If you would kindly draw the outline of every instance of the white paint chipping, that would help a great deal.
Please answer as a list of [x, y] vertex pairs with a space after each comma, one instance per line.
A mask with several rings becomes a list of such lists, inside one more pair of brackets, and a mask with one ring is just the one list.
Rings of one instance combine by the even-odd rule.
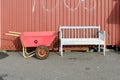
[[[85, 10], [90, 11], [94, 10], [96, 8], [97, 4], [96, 5], [96, 0], [78, 0], [78, 2], [75, 6], [75, 7], [72, 8], [72, 6], [71, 8], [69, 4], [68, 6], [67, 0], [63, 0], [64, 5], [68, 10], [73, 11], [77, 10], [79, 7], [81, 3], [81, 8], [82, 6]], [[45, 0], [41, 0], [41, 4], [44, 11], [50, 12], [51, 11], [55, 11], [55, 10], [59, 5], [59, 0], [56, 0], [56, 2], [55, 7], [51, 8], [47, 8], [46, 5]], [[34, 0], [33, 6], [32, 9], [33, 14], [35, 11], [36, 6], [37, 2], [37, 0]], [[91, 1], [92, 4], [93, 2], [93, 6], [92, 7], [88, 6], [86, 6], [86, 1]]]
[[[97, 3], [96, 0], [81, 0], [82, 5], [85, 10], [90, 11], [94, 10], [95, 9], [97, 4], [95, 3]], [[89, 1], [94, 4], [92, 5], [94, 6], [90, 7], [85, 5], [86, 3], [86, 1]]]
[[68, 5], [66, 0], [64, 0], [64, 4], [67, 9], [68, 7], [68, 10], [73, 11], [77, 10], [79, 7], [81, 0], [77, 0], [79, 1], [75, 8], [72, 8]]
[[34, 0], [34, 2], [32, 10], [33, 14], [35, 12], [35, 8], [36, 6], [37, 0]]
[[42, 0], [42, 8], [46, 11], [48, 12], [53, 11], [57, 8], [59, 4], [59, 0], [56, 0], [56, 4], [55, 7], [51, 8], [52, 9], [47, 8], [45, 4], [45, 0]]

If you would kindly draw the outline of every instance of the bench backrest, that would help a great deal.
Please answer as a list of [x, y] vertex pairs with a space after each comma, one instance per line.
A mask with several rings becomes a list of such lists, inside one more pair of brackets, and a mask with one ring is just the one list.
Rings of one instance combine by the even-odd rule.
[[100, 30], [100, 26], [60, 26], [59, 30], [60, 32], [60, 38], [98, 38], [99, 36], [98, 37], [98, 33]]

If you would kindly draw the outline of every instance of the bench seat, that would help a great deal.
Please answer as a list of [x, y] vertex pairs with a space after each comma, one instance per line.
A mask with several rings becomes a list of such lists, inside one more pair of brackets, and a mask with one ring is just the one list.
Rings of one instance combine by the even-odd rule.
[[86, 39], [88, 38], [77, 39], [73, 39], [71, 38], [69, 39], [63, 39], [61, 40], [62, 44], [67, 45], [95, 45], [96, 43], [96, 45], [100, 44], [104, 44], [104, 41], [97, 38], [93, 38], [89, 39], [90, 38]]

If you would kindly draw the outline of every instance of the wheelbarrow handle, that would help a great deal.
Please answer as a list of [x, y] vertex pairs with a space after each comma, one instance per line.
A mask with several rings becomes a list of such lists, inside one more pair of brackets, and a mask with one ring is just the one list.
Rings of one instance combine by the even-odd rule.
[[19, 32], [9, 31], [9, 33], [14, 34], [20, 35], [23, 34]]
[[6, 34], [4, 35], [13, 36], [19, 37], [20, 35], [8, 33], [4, 33]]

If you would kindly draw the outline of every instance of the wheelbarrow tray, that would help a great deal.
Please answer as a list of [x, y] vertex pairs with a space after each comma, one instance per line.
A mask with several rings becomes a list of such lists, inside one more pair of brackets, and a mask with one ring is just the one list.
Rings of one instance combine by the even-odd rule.
[[[49, 54], [49, 50], [48, 47], [53, 43], [54, 43], [55, 40], [57, 36], [57, 33], [54, 31], [46, 31], [42, 32], [44, 31], [40, 32], [24, 32], [22, 33], [18, 32], [10, 31], [6, 33], [6, 35], [20, 37], [21, 42], [23, 47], [23, 56], [26, 58], [32, 57], [32, 56], [36, 55], [36, 57], [42, 60], [47, 58]], [[34, 51], [28, 52], [27, 49], [28, 48], [30, 47], [35, 47], [36, 49]]]
[[53, 42], [56, 37], [56, 32], [54, 31], [46, 31], [42, 32], [23, 32], [20, 36], [21, 42], [24, 47], [37, 47], [42, 45], [43, 46], [50, 46], [52, 42]]

